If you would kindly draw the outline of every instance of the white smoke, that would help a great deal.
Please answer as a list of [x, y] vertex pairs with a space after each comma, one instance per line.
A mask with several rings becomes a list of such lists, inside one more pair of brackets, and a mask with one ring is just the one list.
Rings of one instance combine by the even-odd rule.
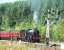
[[37, 24], [38, 22], [38, 12], [36, 11], [34, 11], [33, 16], [33, 22]]
[[36, 25], [38, 22], [39, 11], [41, 6], [41, 0], [31, 0], [31, 9], [33, 12], [33, 21]]

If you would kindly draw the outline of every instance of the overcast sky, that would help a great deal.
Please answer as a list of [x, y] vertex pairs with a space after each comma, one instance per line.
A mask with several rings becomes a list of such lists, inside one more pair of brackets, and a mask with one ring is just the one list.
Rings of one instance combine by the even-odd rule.
[[17, 0], [0, 0], [0, 4], [3, 3], [15, 2]]

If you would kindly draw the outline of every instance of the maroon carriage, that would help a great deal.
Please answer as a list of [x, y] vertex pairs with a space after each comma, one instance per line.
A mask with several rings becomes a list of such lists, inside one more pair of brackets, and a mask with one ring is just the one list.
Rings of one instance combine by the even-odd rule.
[[0, 39], [2, 40], [6, 39], [4, 40], [8, 39], [6, 40], [12, 39], [16, 39], [20, 37], [20, 32], [0, 32]]

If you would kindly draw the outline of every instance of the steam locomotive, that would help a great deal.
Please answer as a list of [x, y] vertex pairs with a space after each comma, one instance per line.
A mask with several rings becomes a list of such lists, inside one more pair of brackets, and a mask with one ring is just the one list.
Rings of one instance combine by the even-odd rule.
[[13, 39], [18, 40], [19, 40], [27, 42], [40, 42], [40, 39], [39, 30], [35, 29], [29, 29], [25, 30], [21, 30], [20, 32], [0, 32], [0, 40], [11, 40], [9, 39], [15, 40]]

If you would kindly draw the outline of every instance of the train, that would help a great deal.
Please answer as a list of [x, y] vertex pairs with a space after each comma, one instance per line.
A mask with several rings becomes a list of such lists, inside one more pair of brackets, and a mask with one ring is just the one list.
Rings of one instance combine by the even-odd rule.
[[16, 32], [5, 32], [1, 31], [0, 34], [0, 40], [19, 40], [27, 42], [40, 42], [40, 39], [39, 30], [35, 29], [25, 29], [27, 30], [23, 30]]

